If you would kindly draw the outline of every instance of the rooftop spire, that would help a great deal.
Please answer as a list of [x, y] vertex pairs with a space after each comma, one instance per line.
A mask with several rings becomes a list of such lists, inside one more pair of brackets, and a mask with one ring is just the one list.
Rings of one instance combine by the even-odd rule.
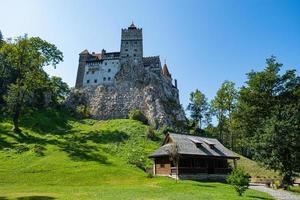
[[163, 66], [162, 70], [162, 74], [165, 76], [166, 76], [170, 78], [172, 78], [170, 73], [169, 72], [166, 62]]
[[136, 29], [136, 25], [135, 27], [133, 20], [131, 24], [128, 28], [129, 29]]

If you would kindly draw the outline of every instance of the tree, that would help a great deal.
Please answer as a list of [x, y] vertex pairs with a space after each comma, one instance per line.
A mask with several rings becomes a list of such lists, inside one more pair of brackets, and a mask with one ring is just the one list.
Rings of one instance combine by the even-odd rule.
[[19, 119], [22, 112], [24, 108], [29, 107], [29, 100], [34, 91], [42, 85], [44, 85], [47, 81], [48, 76], [42, 68], [49, 65], [55, 66], [64, 59], [61, 52], [57, 49], [55, 45], [49, 43], [37, 37], [28, 38], [27, 36], [16, 38], [13, 42], [6, 43], [0, 48], [1, 66], [7, 67], [10, 69], [5, 71], [5, 75], [10, 70], [15, 72], [14, 76], [14, 80], [8, 85], [8, 89], [6, 93], [4, 98], [6, 103], [7, 108], [12, 115], [14, 126], [13, 130], [16, 132], [21, 132], [19, 125]]
[[1, 30], [0, 31], [0, 48], [4, 42], [4, 40]]
[[218, 90], [216, 95], [214, 99], [212, 100], [211, 105], [213, 112], [216, 116], [218, 120], [219, 139], [224, 142], [224, 132], [227, 131], [228, 135], [225, 136], [227, 136], [227, 140], [226, 141], [230, 146], [233, 150], [234, 144], [234, 140], [233, 131], [229, 130], [231, 129], [232, 119], [232, 113], [234, 110], [236, 105], [237, 97], [237, 92], [235, 88], [235, 84], [232, 82], [228, 81], [224, 81], [222, 84], [220, 89]]
[[52, 98], [52, 102], [56, 104], [60, 104], [64, 102], [66, 98], [70, 91], [69, 87], [68, 87], [67, 83], [63, 82], [61, 78], [56, 76], [52, 76], [49, 81], [50, 89]]
[[187, 108], [187, 110], [189, 110], [191, 114], [190, 115], [192, 119], [192, 121], [195, 125], [196, 127], [194, 128], [202, 128], [202, 123], [207, 113], [209, 106], [207, 102], [207, 100], [205, 96], [202, 92], [197, 89], [193, 92], [190, 94], [190, 102]]
[[239, 196], [243, 196], [241, 195], [247, 190], [249, 186], [250, 178], [249, 174], [247, 174], [244, 170], [240, 168], [235, 168], [228, 177], [227, 180], [227, 182], [233, 186], [237, 192]]
[[179, 147], [177, 143], [175, 142], [173, 143], [171, 143], [171, 145], [169, 149], [167, 149], [167, 151], [169, 155], [170, 159], [172, 162], [175, 167], [176, 165], [176, 181], [177, 183], [179, 172], [179, 168], [178, 170], [180, 157], [179, 151]]
[[295, 173], [300, 171], [300, 152], [299, 148], [300, 144], [300, 117], [299, 113], [300, 109], [300, 77], [296, 75], [296, 70], [289, 70], [282, 74], [279, 73], [282, 65], [275, 60], [277, 59], [273, 56], [266, 61], [267, 66], [262, 72], [253, 72], [248, 73], [247, 85], [242, 87], [240, 93], [238, 101], [238, 107], [235, 116], [237, 126], [245, 139], [248, 148], [254, 158], [270, 169], [277, 170], [283, 175], [283, 184], [287, 185], [291, 184]]

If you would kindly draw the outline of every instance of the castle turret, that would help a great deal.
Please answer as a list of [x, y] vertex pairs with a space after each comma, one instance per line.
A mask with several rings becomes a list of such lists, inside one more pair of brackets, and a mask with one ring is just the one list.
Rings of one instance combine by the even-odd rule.
[[141, 28], [137, 28], [133, 23], [126, 29], [122, 29], [121, 40], [120, 56], [121, 62], [126, 62], [126, 61], [131, 59], [134, 60], [141, 61], [143, 57], [143, 41], [142, 30]]
[[77, 88], [79, 88], [83, 86], [83, 82], [85, 70], [86, 60], [87, 62], [89, 54], [88, 50], [85, 50], [79, 54], [79, 63], [78, 68], [76, 81], [75, 86]]
[[163, 66], [162, 71], [162, 75], [163, 75], [169, 79], [171, 82], [172, 80], [172, 78], [171, 73], [170, 75], [166, 62]]

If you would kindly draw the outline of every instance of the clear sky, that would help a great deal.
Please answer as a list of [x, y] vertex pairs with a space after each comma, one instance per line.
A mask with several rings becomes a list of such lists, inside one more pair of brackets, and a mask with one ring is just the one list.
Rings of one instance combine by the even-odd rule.
[[12, 37], [22, 35], [27, 32], [29, 36], [38, 36], [56, 45], [64, 54], [64, 61], [55, 69], [46, 69], [50, 74], [62, 77], [70, 86], [74, 87], [78, 63], [78, 54], [85, 49], [91, 51], [100, 52], [103, 47], [108, 51], [119, 51], [121, 29], [129, 26], [132, 20], [139, 27], [143, 27], [144, 43], [144, 56], [160, 55], [162, 63], [166, 59], [172, 76], [178, 80], [181, 103], [187, 106], [189, 93], [197, 88], [201, 90], [210, 99], [214, 96], [223, 81], [228, 80], [235, 82], [239, 88], [246, 79], [245, 74], [251, 70], [259, 70], [263, 69], [266, 58], [273, 54], [285, 65], [285, 69], [297, 69], [299, 75], [300, 67], [300, 1], [294, 0], [224, 0], [220, 1], [214, 0], [154, 0], [150, 1], [142, 0], [97, 1], [89, 0], [0, 0], [0, 29], [5, 37]]

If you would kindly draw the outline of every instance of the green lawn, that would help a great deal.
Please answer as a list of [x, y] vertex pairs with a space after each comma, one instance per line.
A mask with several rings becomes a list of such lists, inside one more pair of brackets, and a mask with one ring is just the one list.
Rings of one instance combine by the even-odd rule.
[[297, 194], [300, 194], [300, 186], [291, 186], [290, 188], [289, 186], [289, 191], [293, 192]]
[[[187, 181], [180, 181], [176, 183], [173, 179], [163, 177], [147, 178], [147, 174], [142, 170], [128, 163], [128, 158], [132, 155], [149, 155], [160, 143], [163, 135], [158, 135], [154, 141], [147, 138], [148, 127], [136, 121], [125, 119], [103, 121], [89, 120], [75, 120], [66, 113], [51, 111], [33, 113], [22, 122], [23, 135], [17, 135], [10, 131], [12, 124], [4, 118], [0, 118], [0, 200], [11, 199], [26, 200], [76, 199], [185, 199], [203, 199], [207, 200], [214, 199], [273, 199], [267, 194], [252, 190], [248, 190], [243, 197], [238, 197], [232, 187], [223, 183]], [[148, 160], [148, 167], [152, 163]]]

